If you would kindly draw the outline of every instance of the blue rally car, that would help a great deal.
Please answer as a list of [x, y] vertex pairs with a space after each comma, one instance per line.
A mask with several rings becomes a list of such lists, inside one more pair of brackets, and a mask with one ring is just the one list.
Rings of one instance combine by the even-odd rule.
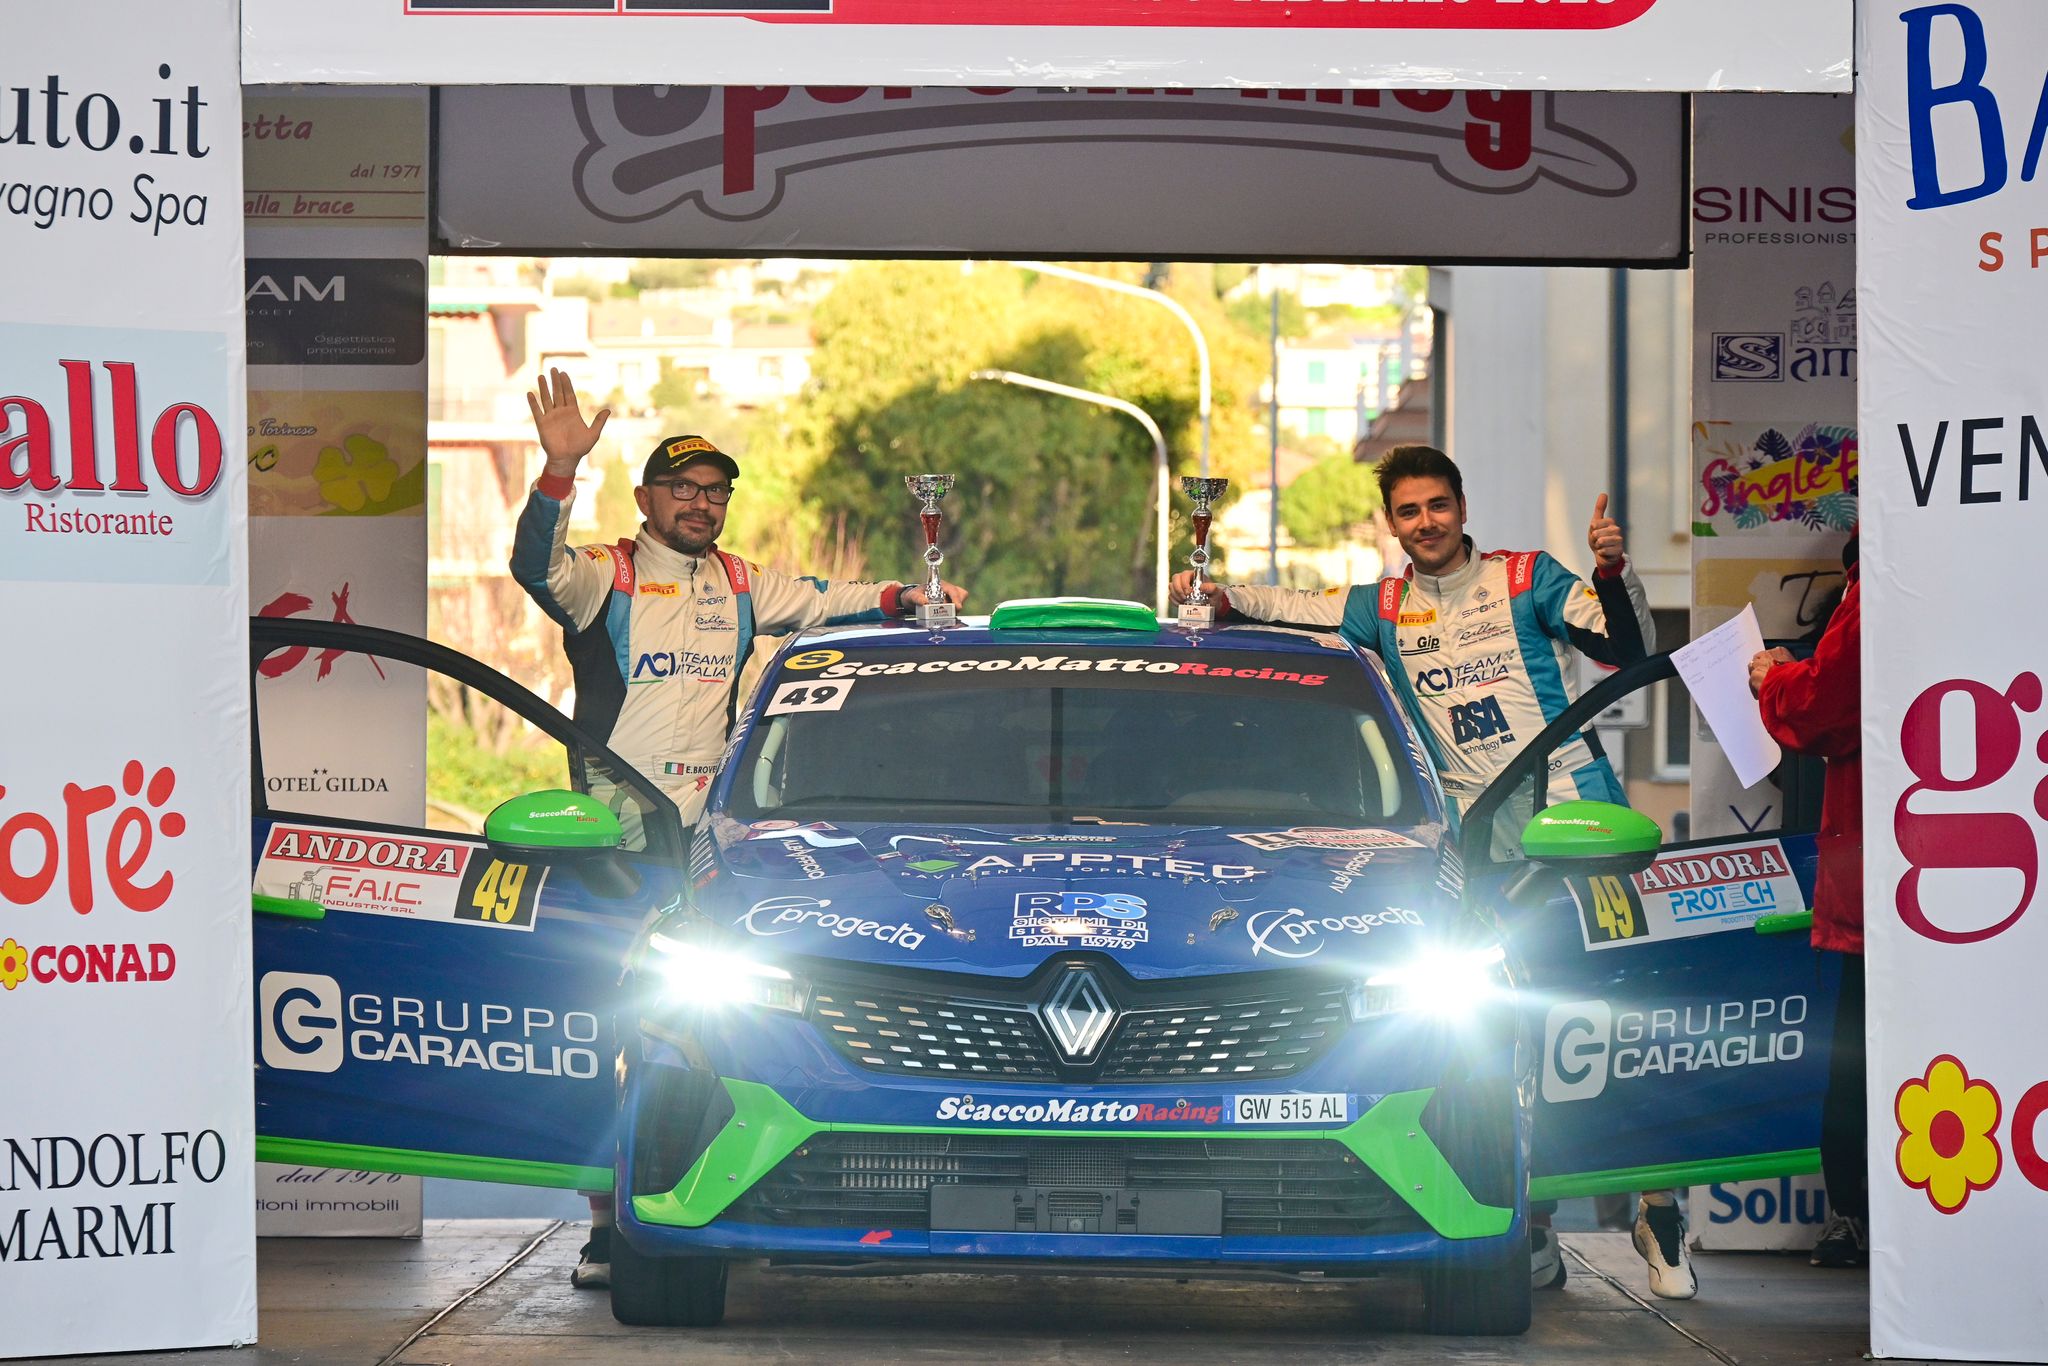
[[1536, 810], [1550, 752], [1628, 691], [1676, 687], [1661, 656], [1611, 678], [1526, 749], [1460, 825], [1378, 662], [1331, 635], [1266, 627], [1188, 631], [1128, 607], [1018, 604], [942, 633], [899, 624], [816, 632], [783, 647], [752, 696], [694, 831], [658, 791], [524, 689], [441, 647], [358, 627], [258, 622], [256, 656], [308, 645], [445, 676], [561, 744], [568, 789], [507, 795], [480, 837], [330, 818], [258, 767], [255, 869], [259, 1153], [268, 1159], [617, 1191], [611, 1302], [626, 1323], [718, 1324], [731, 1261], [841, 1270], [1155, 1269], [1163, 1274], [1420, 1275], [1430, 1331], [1499, 1334], [1527, 1327], [1529, 1200], [1812, 1171], [1835, 985], [1796, 932], [1813, 882], [1812, 836], [1768, 830], [1661, 850], [1645, 817], [1592, 803]]

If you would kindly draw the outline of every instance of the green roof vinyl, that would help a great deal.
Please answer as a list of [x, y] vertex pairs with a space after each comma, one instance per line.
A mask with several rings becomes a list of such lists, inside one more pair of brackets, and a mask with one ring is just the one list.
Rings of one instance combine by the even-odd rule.
[[1152, 608], [1134, 601], [1079, 597], [1054, 597], [1006, 601], [996, 607], [990, 618], [990, 629], [1103, 629], [1156, 632], [1160, 626]]

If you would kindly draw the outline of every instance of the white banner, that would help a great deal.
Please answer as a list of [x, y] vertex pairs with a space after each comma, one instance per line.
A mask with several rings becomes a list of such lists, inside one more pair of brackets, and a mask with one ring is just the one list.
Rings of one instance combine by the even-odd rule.
[[[1856, 203], [1852, 100], [1844, 95], [1704, 95], [1694, 99], [1692, 473], [1685, 520], [1692, 530], [1693, 635], [1697, 639], [1753, 606], [1766, 639], [1795, 639], [1813, 632], [1846, 582], [1840, 552], [1857, 517], [1856, 364], [1857, 360]], [[1691, 771], [1692, 834], [1701, 837], [1780, 827], [1786, 819], [1780, 791], [1767, 780], [1744, 787], [1695, 710]]]
[[[380, 626], [418, 636], [426, 635], [426, 313], [427, 93], [416, 89], [276, 90], [249, 91], [243, 121], [249, 339], [249, 478], [252, 612], [260, 616]], [[355, 653], [336, 656], [304, 649], [274, 654], [259, 669], [258, 710], [270, 808], [413, 827], [425, 823], [426, 677]], [[255, 1195], [259, 1236], [417, 1236], [421, 1227], [420, 1178], [380, 1176], [374, 1195], [351, 1189], [363, 1176], [262, 1162]]]
[[[1099, 256], [1442, 260], [1556, 259], [1668, 263], [1683, 256], [1683, 96], [1432, 90], [1132, 92], [1036, 89], [517, 86], [448, 90], [439, 100], [438, 235], [452, 246], [572, 254], [585, 249], [746, 253], [957, 253], [987, 256]], [[1190, 186], [1229, 186], [1188, 213]]]
[[1847, 90], [1850, 77], [1850, 0], [1457, 0], [1447, 3], [1356, 3], [1351, 0], [1305, 0], [1284, 6], [1231, 0], [1103, 0], [1084, 6], [1053, 0], [993, 0], [947, 5], [925, 0], [340, 0], [245, 0], [244, 78], [251, 82], [656, 83], [683, 77], [707, 84], [896, 83], [906, 85], [1119, 85], [1135, 77], [1153, 86], [1359, 87], [1415, 84], [1512, 88], [1673, 90]]
[[8, 26], [10, 85], [0, 106], [0, 478], [0, 718], [0, 1076], [0, 1354], [33, 1355], [181, 1348], [251, 1341], [256, 1334], [250, 1026], [248, 721], [239, 113], [235, 0], [74, 0]]
[[2039, 174], [2048, 57], [2048, 8], [2032, 0], [1923, 5], [1869, 0], [1862, 12], [1858, 138], [1866, 335], [1861, 427], [1871, 441], [1862, 557], [1864, 712], [1873, 1348], [1877, 1355], [2035, 1361], [2048, 1357], [2048, 1292], [2038, 1271], [2048, 1253], [2048, 999], [2039, 977], [2048, 956], [2048, 891], [2040, 879], [2048, 800], [2043, 677], [2048, 665], [2037, 605], [2048, 557], [2037, 500], [2048, 499], [2048, 390], [2041, 318], [2048, 287], [2048, 182]]

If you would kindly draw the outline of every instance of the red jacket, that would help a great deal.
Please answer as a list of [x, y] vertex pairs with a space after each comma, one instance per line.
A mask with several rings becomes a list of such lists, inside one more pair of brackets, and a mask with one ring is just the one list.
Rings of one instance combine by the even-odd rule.
[[1778, 664], [1767, 672], [1759, 693], [1763, 724], [1783, 747], [1827, 760], [1818, 843], [1819, 863], [1811, 943], [1817, 948], [1859, 954], [1863, 951], [1862, 824], [1860, 738], [1860, 602], [1857, 570], [1851, 567], [1846, 591], [1811, 659]]

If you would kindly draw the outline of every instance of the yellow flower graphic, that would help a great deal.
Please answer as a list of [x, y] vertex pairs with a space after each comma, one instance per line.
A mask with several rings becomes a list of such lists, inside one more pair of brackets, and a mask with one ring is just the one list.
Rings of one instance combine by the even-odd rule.
[[359, 512], [372, 503], [380, 502], [389, 497], [402, 472], [383, 443], [358, 433], [345, 438], [341, 447], [325, 446], [317, 457], [313, 472], [322, 496], [333, 506], [347, 512]]
[[28, 952], [11, 937], [0, 943], [0, 987], [12, 992], [28, 975]]
[[1993, 1133], [2001, 1114], [2001, 1101], [1990, 1082], [1970, 1079], [1961, 1063], [1954, 1056], [1942, 1055], [1931, 1060], [1924, 1077], [1903, 1083], [1895, 1098], [1895, 1117], [1901, 1132], [1894, 1160], [1904, 1184], [1925, 1191], [1934, 1207], [1945, 1215], [1960, 1212], [1972, 1191], [1986, 1189], [1998, 1179], [2003, 1157]]

